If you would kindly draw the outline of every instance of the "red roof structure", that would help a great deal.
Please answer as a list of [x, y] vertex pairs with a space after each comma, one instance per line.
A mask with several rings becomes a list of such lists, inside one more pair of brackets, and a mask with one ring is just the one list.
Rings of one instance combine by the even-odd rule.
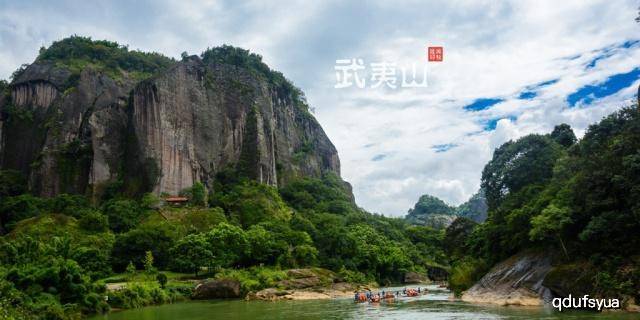
[[187, 197], [175, 196], [170, 196], [163, 199], [167, 202], [174, 203], [178, 203], [187, 202], [188, 200], [188, 198]]

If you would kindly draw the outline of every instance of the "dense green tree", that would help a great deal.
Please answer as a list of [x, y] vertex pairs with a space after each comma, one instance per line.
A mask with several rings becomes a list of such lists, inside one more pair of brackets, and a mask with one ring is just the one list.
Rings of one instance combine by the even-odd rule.
[[351, 261], [344, 261], [346, 257], [349, 260], [350, 253], [348, 250], [348, 241], [346, 236], [347, 232], [346, 221], [343, 216], [326, 213], [316, 213], [308, 216], [314, 225], [317, 232], [311, 235], [314, 241], [315, 245], [319, 250], [319, 256], [323, 266], [332, 269], [337, 269], [346, 264], [348, 268], [355, 268], [355, 266]]
[[213, 255], [210, 244], [204, 234], [191, 234], [179, 240], [171, 250], [172, 263], [171, 264], [174, 270], [185, 272], [193, 272], [196, 277], [197, 277], [201, 267], [210, 267], [213, 263]]
[[80, 195], [64, 194], [60, 194], [48, 200], [48, 210], [53, 213], [60, 213], [77, 218], [81, 217], [84, 211], [90, 208], [89, 200], [84, 196]]
[[144, 213], [136, 202], [132, 200], [118, 199], [113, 199], [104, 203], [102, 207], [102, 212], [107, 216], [111, 230], [118, 233], [125, 232], [138, 225], [144, 215]]
[[79, 247], [72, 252], [71, 258], [78, 263], [91, 278], [95, 280], [109, 276], [112, 272], [110, 258], [110, 252], [106, 250], [101, 250], [100, 248], [86, 247]]
[[0, 231], [7, 231], [12, 229], [15, 224], [21, 220], [36, 216], [47, 210], [47, 202], [43, 199], [26, 194], [16, 196], [3, 198], [0, 204]]
[[569, 259], [568, 253], [562, 237], [562, 231], [567, 225], [571, 223], [571, 214], [568, 208], [561, 207], [551, 204], [541, 212], [541, 214], [534, 216], [531, 220], [532, 227], [530, 233], [530, 237], [534, 240], [542, 240], [548, 237], [555, 237], [559, 242], [567, 259]]
[[389, 281], [399, 281], [403, 276], [405, 272], [409, 270], [411, 263], [408, 257], [398, 244], [392, 242], [385, 237], [378, 234], [371, 226], [361, 224], [351, 227], [347, 235], [348, 246], [352, 253], [353, 262], [358, 271], [365, 273], [374, 273], [377, 279], [381, 279]]
[[190, 199], [193, 204], [199, 206], [205, 206], [207, 203], [207, 191], [205, 186], [200, 182], [196, 182], [191, 188], [191, 199]]
[[307, 244], [303, 244], [294, 247], [292, 255], [293, 261], [293, 266], [299, 267], [310, 266], [317, 264], [318, 251], [313, 245]]
[[217, 194], [211, 204], [221, 206], [229, 215], [231, 221], [236, 221], [246, 228], [250, 226], [264, 221], [279, 220], [286, 224], [291, 219], [292, 211], [281, 198], [276, 189], [273, 187], [253, 181], [244, 181], [231, 188], [228, 192]]
[[481, 250], [481, 256], [489, 262], [494, 263], [511, 255], [526, 247], [533, 245], [530, 235], [531, 219], [542, 211], [557, 192], [556, 184], [562, 182], [551, 183], [555, 180], [554, 175], [560, 169], [557, 165], [565, 154], [562, 147], [548, 136], [534, 135], [528, 135], [514, 142], [510, 141], [495, 150], [493, 159], [483, 169], [482, 185], [486, 192], [489, 211], [486, 226], [482, 226], [472, 237], [473, 248]]
[[0, 262], [5, 266], [15, 265], [19, 266], [28, 264], [39, 260], [45, 258], [46, 247], [41, 242], [28, 235], [27, 236], [21, 237], [12, 241], [8, 241], [3, 238], [0, 242]]
[[521, 138], [514, 142], [510, 141], [504, 144], [495, 150], [492, 159], [485, 167], [482, 174], [482, 187], [485, 191], [489, 210], [494, 210], [498, 208], [507, 196], [519, 191], [523, 188], [538, 183], [545, 183], [551, 179], [555, 162], [562, 154], [560, 147], [556, 142], [546, 136], [533, 134]]
[[571, 229], [579, 232], [579, 237], [585, 250], [622, 254], [627, 255], [633, 252], [640, 252], [640, 238], [623, 236], [635, 234], [640, 230], [640, 163], [640, 115], [634, 106], [623, 109], [605, 118], [599, 123], [589, 127], [584, 137], [571, 153], [574, 176], [571, 187], [574, 190], [571, 203], [573, 227]]
[[195, 210], [191, 208], [182, 218], [182, 222], [187, 228], [187, 233], [195, 233], [204, 232], [208, 231], [220, 223], [224, 222], [228, 222], [225, 215], [224, 210], [218, 207], [212, 208], [203, 208]]
[[472, 232], [477, 223], [467, 218], [459, 217], [446, 229], [443, 243], [445, 249], [451, 260], [456, 260], [466, 256], [469, 250], [467, 243]]
[[100, 212], [95, 210], [86, 210], [82, 215], [78, 221], [81, 228], [88, 231], [95, 232], [104, 232], [109, 230], [109, 224], [108, 217]]
[[412, 257], [411, 259], [416, 265], [424, 267], [432, 265], [445, 266], [448, 264], [448, 258], [443, 250], [444, 242], [444, 230], [437, 230], [427, 226], [410, 226], [406, 228], [407, 237], [415, 247], [415, 250], [411, 251], [411, 246], [407, 244], [403, 244], [403, 246], [407, 251], [412, 253]]
[[319, 212], [330, 212], [338, 214], [346, 214], [351, 213], [357, 209], [353, 201], [349, 195], [348, 185], [334, 174], [326, 173], [321, 179], [313, 178], [306, 178], [296, 180], [282, 188], [280, 192], [284, 200], [297, 210], [307, 210], [312, 209]]
[[142, 226], [129, 231], [116, 237], [112, 253], [112, 265], [114, 270], [122, 273], [129, 262], [133, 262], [138, 269], [142, 269], [147, 251], [151, 252], [154, 258], [156, 266], [161, 269], [165, 268], [169, 265], [170, 257], [169, 250], [175, 245], [174, 232], [169, 224], [163, 224], [151, 226]]
[[551, 139], [552, 139], [557, 143], [565, 147], [569, 147], [573, 145], [577, 140], [576, 136], [571, 128], [568, 124], [562, 124], [555, 126], [553, 130], [550, 135]]
[[262, 263], [269, 264], [274, 264], [279, 256], [286, 252], [290, 246], [284, 241], [277, 239], [276, 234], [268, 231], [261, 225], [253, 225], [246, 232], [246, 236], [249, 246], [249, 253], [247, 256], [248, 264], [258, 264]]
[[6, 275], [6, 279], [14, 284], [18, 289], [29, 292], [30, 296], [40, 296], [48, 294], [54, 294], [58, 297], [61, 304], [71, 304], [76, 303], [81, 305], [85, 310], [93, 312], [107, 308], [102, 300], [87, 299], [87, 297], [97, 295], [98, 290], [82, 272], [82, 268], [73, 260], [67, 260], [52, 258], [47, 264], [39, 265], [30, 265], [18, 268], [14, 267], [9, 270]]
[[205, 234], [206, 240], [208, 242], [213, 254], [215, 266], [226, 267], [232, 266], [238, 264], [243, 256], [247, 253], [248, 247], [247, 239], [244, 231], [239, 227], [226, 223], [221, 223], [209, 232]]

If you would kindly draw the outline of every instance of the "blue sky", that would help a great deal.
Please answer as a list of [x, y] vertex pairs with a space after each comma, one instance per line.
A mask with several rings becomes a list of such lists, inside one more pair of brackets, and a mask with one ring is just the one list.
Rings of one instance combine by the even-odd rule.
[[[269, 66], [282, 72], [305, 92], [316, 116], [340, 152], [343, 178], [352, 183], [358, 204], [368, 210], [395, 216], [404, 215], [421, 195], [427, 193], [437, 196], [452, 204], [459, 204], [471, 196], [479, 187], [481, 171], [496, 147], [509, 140], [531, 133], [547, 133], [558, 123], [569, 123], [580, 137], [588, 125], [630, 102], [640, 83], [640, 26], [635, 21], [638, 3], [630, 0], [548, 1], [231, 1], [118, 1], [94, 3], [83, 1], [0, 1], [0, 77], [7, 78], [20, 64], [32, 62], [40, 47], [71, 34], [114, 40], [136, 49], [159, 52], [178, 58], [181, 52], [199, 53], [208, 47], [225, 44], [240, 46], [262, 55]], [[390, 61], [400, 66], [426, 65], [429, 86], [425, 88], [356, 88], [336, 89], [335, 60], [359, 58], [366, 62]], [[444, 62], [426, 63], [426, 49], [428, 45], [444, 46]]]

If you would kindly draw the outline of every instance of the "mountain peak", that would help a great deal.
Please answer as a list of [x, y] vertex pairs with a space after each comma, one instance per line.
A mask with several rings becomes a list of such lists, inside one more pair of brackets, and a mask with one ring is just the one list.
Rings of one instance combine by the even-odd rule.
[[486, 219], [487, 211], [487, 206], [483, 191], [481, 189], [466, 202], [457, 207], [449, 205], [438, 197], [426, 194], [421, 196], [413, 208], [409, 210], [405, 220], [413, 224], [430, 226], [439, 229], [448, 227], [457, 217], [463, 217], [468, 218], [477, 222], [481, 222]]

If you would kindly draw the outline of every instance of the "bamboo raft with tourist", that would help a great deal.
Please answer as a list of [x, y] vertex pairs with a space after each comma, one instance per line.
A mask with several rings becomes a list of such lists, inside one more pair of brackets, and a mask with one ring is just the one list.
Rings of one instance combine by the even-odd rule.
[[371, 303], [390, 302], [394, 302], [398, 299], [402, 297], [407, 297], [409, 298], [427, 294], [427, 289], [418, 287], [416, 288], [405, 288], [401, 291], [399, 290], [393, 291], [387, 291], [383, 290], [374, 293], [374, 292], [370, 290], [360, 291], [356, 291], [354, 297], [354, 302], [359, 303], [363, 303], [367, 302]]

